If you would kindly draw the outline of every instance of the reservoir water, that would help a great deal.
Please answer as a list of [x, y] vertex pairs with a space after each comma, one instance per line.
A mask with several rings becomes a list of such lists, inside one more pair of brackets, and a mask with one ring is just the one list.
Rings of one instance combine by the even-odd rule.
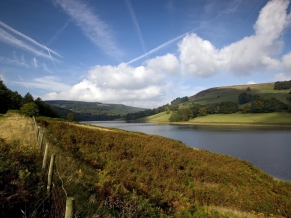
[[246, 127], [212, 126], [179, 125], [169, 125], [150, 123], [136, 123], [114, 122], [108, 122], [93, 121], [89, 122], [84, 122], [92, 125], [116, 128], [131, 131], [142, 132], [148, 134], [158, 135], [179, 140], [189, 146], [231, 156], [246, 160], [258, 167], [269, 174], [281, 180], [291, 181], [291, 129], [283, 128], [280, 129], [272, 127]]

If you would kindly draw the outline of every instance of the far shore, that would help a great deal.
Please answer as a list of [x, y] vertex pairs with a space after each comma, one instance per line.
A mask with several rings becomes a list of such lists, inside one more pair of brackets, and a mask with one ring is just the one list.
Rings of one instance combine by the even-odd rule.
[[151, 121], [145, 121], [143, 122], [150, 123], [166, 124], [183, 125], [188, 125], [207, 126], [229, 126], [248, 127], [272, 127], [287, 128], [291, 128], [291, 124], [275, 124], [257, 123], [212, 123], [204, 122], [206, 123], [198, 122], [173, 122]]

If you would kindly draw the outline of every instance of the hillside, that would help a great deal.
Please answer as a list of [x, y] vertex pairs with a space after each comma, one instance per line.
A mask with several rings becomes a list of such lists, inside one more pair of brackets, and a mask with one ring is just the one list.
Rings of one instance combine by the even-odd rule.
[[180, 122], [202, 124], [234, 124], [255, 125], [259, 124], [270, 125], [291, 125], [291, 81], [283, 81], [285, 82], [265, 83], [261, 84], [243, 85], [234, 86], [216, 87], [204, 90], [190, 97], [179, 97], [172, 101], [170, 105], [164, 105], [156, 109], [151, 110], [150, 113], [138, 112], [134, 114], [127, 115], [126, 118], [129, 121], [135, 120], [139, 122]]
[[[56, 199], [59, 205], [67, 195], [75, 197], [77, 217], [193, 217], [234, 218], [243, 217], [247, 218], [264, 217], [291, 217], [291, 183], [276, 180], [251, 164], [240, 159], [191, 148], [178, 141], [157, 136], [66, 122], [49, 119], [38, 118], [37, 121], [45, 135], [45, 143], [50, 143], [49, 154], [57, 154], [55, 179], [53, 188], [59, 195], [51, 200], [54, 205]], [[29, 118], [8, 115], [0, 118], [0, 127], [4, 130], [0, 134], [2, 151], [1, 156], [9, 154], [10, 158], [0, 158], [0, 194], [5, 190], [5, 195], [0, 195], [1, 208], [0, 214], [4, 215], [13, 211], [21, 216], [20, 208], [28, 216], [35, 213], [38, 208], [42, 208], [45, 197], [38, 190], [42, 187], [46, 187], [39, 182], [40, 176], [37, 171], [41, 166], [41, 162], [33, 128], [33, 121]], [[20, 196], [31, 196], [28, 201]], [[10, 181], [4, 185], [1, 181]], [[17, 194], [20, 198], [12, 198]]]
[[144, 108], [140, 108], [128, 106], [120, 104], [103, 104], [99, 102], [88, 102], [76, 101], [54, 100], [49, 100], [45, 102], [52, 106], [59, 112], [61, 116], [65, 118], [69, 112], [74, 112], [76, 116], [76, 120], [80, 121], [83, 120], [110, 120], [118, 118], [127, 114], [145, 110]]
[[[264, 83], [260, 84], [254, 84], [230, 86], [216, 87], [204, 90], [194, 95], [189, 97], [189, 102], [199, 104], [203, 104], [216, 103], [224, 101], [232, 101], [238, 103], [238, 95], [242, 93], [242, 92], [246, 92], [251, 94], [254, 95], [256, 94], [264, 98], [270, 98], [274, 97], [283, 102], [285, 102], [287, 97], [288, 97], [290, 90], [286, 89], [282, 90], [275, 90], [274, 87], [275, 83]], [[248, 92], [247, 90], [249, 86], [250, 90]]]

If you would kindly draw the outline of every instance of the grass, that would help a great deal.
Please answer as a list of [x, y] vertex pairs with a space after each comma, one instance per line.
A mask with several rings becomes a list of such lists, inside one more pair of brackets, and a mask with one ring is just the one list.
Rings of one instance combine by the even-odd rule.
[[42, 180], [42, 175], [40, 171], [41, 167], [41, 157], [36, 142], [36, 138], [32, 119], [14, 114], [10, 114], [10, 116], [1, 116], [0, 123], [0, 172], [0, 217], [30, 217], [33, 213], [36, 217], [38, 213], [36, 209], [44, 198], [44, 188], [45, 186]]
[[[277, 125], [291, 125], [291, 113], [284, 112], [262, 113], [252, 113], [244, 114], [240, 112], [236, 112], [238, 113], [230, 114], [216, 114], [204, 116], [202, 116], [191, 119], [187, 122], [182, 122], [185, 123], [190, 123], [213, 124], [217, 123], [218, 124], [248, 124]], [[165, 112], [160, 113], [146, 118], [141, 121], [150, 122], [168, 122], [170, 115]]]
[[171, 115], [166, 113], [168, 112], [161, 112], [161, 113], [146, 117], [147, 118], [143, 118], [136, 120], [138, 121], [145, 122], [149, 121], [160, 122], [168, 122], [170, 116]]
[[189, 120], [189, 123], [221, 123], [242, 124], [268, 124], [281, 125], [287, 124], [291, 125], [291, 113], [276, 112], [272, 113], [268, 113], [248, 114], [244, 114], [240, 112], [236, 112], [238, 113], [230, 114], [216, 114], [198, 117], [193, 119]]
[[274, 90], [274, 83], [264, 83], [262, 84], [253, 84], [245, 85], [229, 86], [213, 88], [205, 90], [196, 94], [196, 95], [189, 97], [190, 102], [186, 104], [185, 105], [185, 106], [190, 105], [193, 103], [198, 104], [203, 104], [216, 103], [224, 101], [229, 101], [238, 102], [238, 95], [243, 92], [247, 92], [247, 89], [249, 86], [252, 90], [247, 93], [253, 94], [251, 95], [257, 94], [264, 98], [270, 98], [274, 97], [283, 102], [286, 102], [286, 97], [287, 97], [290, 90]]
[[[178, 141], [161, 137], [113, 129], [107, 130], [90, 126], [73, 124], [42, 119], [38, 121], [49, 134], [48, 138], [52, 144], [60, 150], [59, 154], [72, 161], [63, 168], [68, 168], [69, 174], [62, 173], [65, 187], [70, 190], [71, 195], [84, 196], [78, 197], [79, 211], [87, 207], [98, 215], [103, 214], [104, 217], [121, 217], [122, 213], [132, 217], [142, 217], [144, 213], [149, 217], [254, 217], [273, 216], [278, 217], [282, 216], [291, 217], [291, 183], [277, 181], [249, 163], [239, 159], [202, 150], [197, 150], [190, 148]], [[90, 194], [95, 200], [93, 206], [88, 205]], [[81, 185], [73, 185], [69, 187], [72, 183]], [[135, 210], [134, 214], [129, 211]]]
[[[65, 189], [67, 196], [74, 196], [76, 200], [76, 217], [203, 217], [224, 218], [285, 217], [291, 217], [291, 183], [283, 182], [274, 179], [249, 163], [240, 159], [191, 148], [178, 141], [161, 137], [113, 129], [102, 128], [86, 125], [53, 120], [47, 120], [42, 118], [37, 120], [46, 136], [45, 142], [50, 143], [49, 152], [57, 154], [56, 160], [54, 188], [60, 190], [61, 196], [57, 199], [65, 198]], [[35, 212], [35, 208], [41, 205], [38, 192], [42, 190], [40, 178], [36, 171], [41, 167], [39, 151], [35, 145], [36, 141], [33, 123], [30, 118], [13, 116], [1, 118], [0, 147], [0, 217], [6, 217], [5, 210], [7, 205], [14, 205], [13, 211], [18, 211], [17, 217], [21, 217], [20, 209], [26, 212], [27, 218], [30, 211]], [[17, 203], [22, 202], [20, 205], [11, 200], [3, 204], [4, 193], [14, 194], [20, 194]], [[8, 192], [7, 187], [16, 187]]]

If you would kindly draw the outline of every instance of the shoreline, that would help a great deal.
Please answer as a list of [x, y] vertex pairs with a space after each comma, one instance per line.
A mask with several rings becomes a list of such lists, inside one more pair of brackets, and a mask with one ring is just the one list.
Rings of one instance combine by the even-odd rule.
[[290, 128], [291, 130], [291, 124], [274, 124], [256, 123], [212, 123], [188, 122], [171, 122], [153, 121], [143, 121], [146, 123], [151, 123], [164, 124], [183, 125], [187, 125], [206, 126], [227, 126], [248, 127], [273, 127], [286, 128]]

